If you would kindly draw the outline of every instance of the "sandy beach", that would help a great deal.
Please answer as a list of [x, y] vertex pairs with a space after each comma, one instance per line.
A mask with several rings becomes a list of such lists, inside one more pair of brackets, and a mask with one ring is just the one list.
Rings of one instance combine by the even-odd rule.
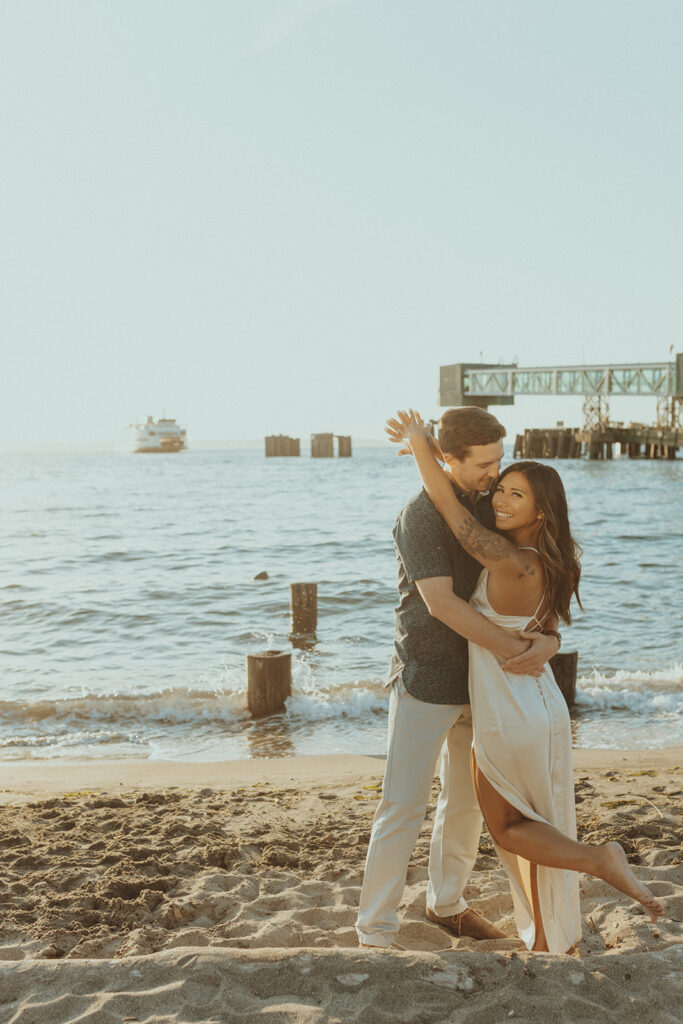
[[569, 955], [528, 954], [516, 936], [507, 883], [485, 830], [482, 834], [477, 865], [465, 894], [471, 905], [497, 923], [510, 937], [493, 943], [454, 938], [424, 918], [428, 847], [437, 783], [411, 864], [402, 907], [401, 950], [376, 953], [358, 949], [353, 928], [366, 848], [384, 766], [382, 757], [338, 756], [205, 763], [109, 761], [54, 764], [20, 761], [0, 768], [0, 838], [3, 911], [0, 933], [0, 1023], [5, 1024], [64, 1024], [75, 1020], [106, 1024], [123, 1021], [186, 1022], [371, 1022], [615, 1021], [677, 1022], [675, 973], [680, 964], [683, 873], [680, 863], [681, 748], [652, 751], [575, 751], [575, 776], [580, 837], [592, 842], [621, 841], [637, 873], [668, 906], [664, 921], [654, 927], [639, 907], [598, 881], [581, 876], [582, 941]]

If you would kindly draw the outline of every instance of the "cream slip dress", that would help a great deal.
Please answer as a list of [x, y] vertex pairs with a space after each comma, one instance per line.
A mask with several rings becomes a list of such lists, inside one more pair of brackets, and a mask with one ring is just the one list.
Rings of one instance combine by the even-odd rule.
[[[576, 827], [570, 722], [566, 702], [547, 663], [540, 678], [505, 673], [494, 653], [469, 642], [469, 685], [473, 727], [473, 750], [479, 769], [503, 798], [529, 819], [549, 824], [572, 839], [576, 840]], [[537, 884], [539, 904], [549, 951], [554, 953], [565, 952], [582, 937], [577, 872], [537, 865]], [[530, 862], [494, 844], [509, 879], [519, 937], [530, 950], [534, 944], [535, 930], [531, 896]], [[483, 569], [470, 601], [471, 605], [493, 623], [513, 634], [535, 623], [546, 593], [533, 617], [499, 614], [492, 607], [487, 598], [488, 569]]]

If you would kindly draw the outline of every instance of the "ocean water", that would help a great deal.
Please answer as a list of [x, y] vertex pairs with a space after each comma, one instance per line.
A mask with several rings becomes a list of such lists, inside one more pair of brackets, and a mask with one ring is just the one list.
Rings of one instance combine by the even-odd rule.
[[[188, 451], [174, 455], [135, 455], [123, 452], [3, 453], [0, 531], [2, 639], [0, 643], [0, 755], [4, 760], [109, 757], [203, 760], [318, 753], [383, 752], [385, 741], [387, 694], [382, 685], [391, 653], [396, 572], [391, 530], [397, 512], [419, 486], [413, 463], [388, 446], [355, 449], [351, 460], [266, 459], [261, 451]], [[584, 549], [582, 595], [585, 610], [564, 633], [563, 648], [579, 650], [578, 700], [572, 716], [575, 744], [581, 747], [643, 748], [679, 743], [683, 668], [680, 553], [683, 539], [683, 463], [618, 460], [608, 463], [555, 461], [567, 488], [574, 533]], [[246, 710], [246, 653], [289, 648], [289, 582], [316, 581], [320, 587], [317, 643], [309, 650], [293, 649], [293, 692], [284, 714], [254, 723]], [[268, 580], [253, 579], [265, 569]]]

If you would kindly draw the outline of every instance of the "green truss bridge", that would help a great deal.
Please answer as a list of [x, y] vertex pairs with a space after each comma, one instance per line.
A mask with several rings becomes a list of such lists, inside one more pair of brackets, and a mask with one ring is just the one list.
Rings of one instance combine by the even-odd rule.
[[513, 404], [515, 395], [536, 395], [625, 396], [648, 396], [683, 399], [683, 353], [678, 353], [674, 362], [660, 362], [629, 364], [537, 367], [525, 368], [515, 365], [458, 363], [440, 367], [439, 405], [443, 406], [462, 405], [476, 405], [480, 406]]

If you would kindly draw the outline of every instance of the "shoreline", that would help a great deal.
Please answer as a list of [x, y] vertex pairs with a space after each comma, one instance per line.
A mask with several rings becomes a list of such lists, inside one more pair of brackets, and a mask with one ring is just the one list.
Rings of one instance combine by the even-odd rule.
[[[28, 802], [81, 791], [86, 787], [93, 791], [150, 791], [207, 788], [229, 793], [244, 786], [262, 783], [308, 785], [318, 781], [348, 783], [368, 776], [384, 775], [385, 754], [299, 756], [280, 758], [250, 758], [226, 761], [190, 762], [182, 761], [115, 759], [59, 761], [13, 761], [0, 763], [0, 806]], [[683, 765], [683, 746], [645, 750], [614, 750], [610, 748], [579, 748], [573, 750], [574, 771], [601, 771], [637, 762], [642, 768], [662, 771]]]

